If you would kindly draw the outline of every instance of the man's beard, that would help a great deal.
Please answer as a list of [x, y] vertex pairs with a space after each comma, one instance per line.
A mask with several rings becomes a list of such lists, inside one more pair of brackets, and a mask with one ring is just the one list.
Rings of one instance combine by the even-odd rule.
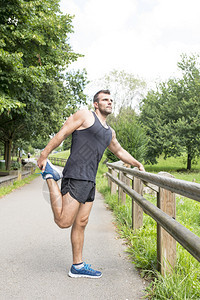
[[99, 106], [99, 110], [101, 114], [107, 116], [112, 113], [112, 108], [111, 107], [109, 108], [101, 109]]

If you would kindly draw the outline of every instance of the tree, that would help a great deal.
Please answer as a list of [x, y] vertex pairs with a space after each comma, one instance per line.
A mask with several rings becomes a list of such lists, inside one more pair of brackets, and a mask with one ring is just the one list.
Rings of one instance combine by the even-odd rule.
[[149, 139], [147, 157], [147, 162], [156, 163], [156, 159], [160, 154], [164, 153], [165, 157], [174, 156], [180, 156], [183, 152], [187, 152], [187, 169], [190, 170], [192, 161], [200, 152], [200, 124], [199, 120], [200, 116], [200, 70], [198, 62], [198, 56], [193, 55], [189, 57], [182, 55], [182, 58], [178, 65], [183, 74], [181, 79], [170, 79], [165, 83], [159, 84], [156, 91], [150, 91], [142, 102], [140, 119], [143, 124]]
[[137, 77], [130, 73], [128, 73], [124, 71], [112, 70], [110, 73], [106, 74], [103, 78], [99, 79], [99, 81], [104, 88], [107, 89], [111, 90], [112, 95], [114, 99], [113, 106], [113, 113], [118, 114], [121, 107], [131, 107], [134, 109], [136, 109], [142, 97], [146, 84], [143, 80]]
[[68, 150], [71, 148], [72, 136], [68, 136], [70, 137], [66, 137], [68, 138], [64, 140], [63, 145], [63, 151]]
[[[66, 95], [70, 95], [72, 100], [74, 86], [70, 88], [65, 86], [65, 79], [63, 73], [66, 68], [71, 62], [76, 60], [80, 55], [73, 52], [68, 41], [68, 38], [73, 29], [72, 24], [72, 17], [61, 13], [59, 7], [59, 0], [49, 0], [39, 1], [31, 0], [27, 1], [21, 0], [13, 0], [9, 1], [3, 0], [0, 9], [0, 20], [1, 24], [0, 31], [0, 109], [1, 116], [0, 127], [0, 141], [4, 142], [5, 150], [6, 167], [8, 168], [10, 163], [11, 146], [13, 141], [19, 138], [27, 140], [31, 140], [36, 139], [37, 135], [41, 135], [45, 139], [59, 129], [68, 114], [66, 107], [67, 103]], [[75, 97], [80, 102], [84, 101], [84, 97], [80, 90], [81, 84], [77, 88], [82, 99]], [[86, 73], [84, 72], [82, 77], [84, 86]], [[78, 76], [81, 77], [79, 72]]]
[[66, 106], [67, 116], [71, 115], [72, 114], [80, 108], [80, 106], [86, 104], [86, 96], [83, 91], [84, 91], [85, 87], [89, 82], [87, 79], [87, 73], [85, 69], [82, 70], [84, 71], [77, 70], [79, 71], [72, 71], [66, 74], [65, 77], [65, 83], [66, 81], [65, 90], [65, 97], [67, 100]]
[[[138, 121], [138, 118], [135, 112], [131, 107], [126, 107], [128, 108], [121, 108], [119, 113], [116, 117], [113, 115], [109, 116], [108, 121], [109, 125], [114, 129], [116, 133], [117, 139], [123, 148], [124, 148], [133, 156], [139, 161], [143, 161], [146, 153], [146, 145], [147, 141], [145, 133]], [[118, 159], [117, 157], [108, 150], [106, 150], [106, 154], [108, 159], [112, 161], [117, 161]]]

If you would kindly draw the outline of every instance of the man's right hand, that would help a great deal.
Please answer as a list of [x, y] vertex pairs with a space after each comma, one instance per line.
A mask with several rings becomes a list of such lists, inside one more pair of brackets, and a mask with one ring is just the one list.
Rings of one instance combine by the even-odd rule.
[[47, 158], [44, 158], [42, 154], [41, 154], [38, 160], [37, 159], [37, 164], [41, 171], [44, 172], [46, 166], [47, 160]]

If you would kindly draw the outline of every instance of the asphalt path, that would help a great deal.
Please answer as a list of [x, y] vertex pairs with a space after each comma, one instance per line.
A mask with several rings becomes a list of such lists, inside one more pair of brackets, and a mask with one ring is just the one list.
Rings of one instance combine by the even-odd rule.
[[92, 268], [102, 271], [103, 275], [100, 279], [75, 278], [71, 278], [67, 276], [72, 261], [72, 257], [70, 241], [70, 229], [60, 229], [53, 221], [53, 217], [48, 198], [47, 186], [40, 176], [28, 184], [14, 191], [0, 200], [0, 299], [8, 300], [11, 299], [46, 299], [93, 300], [97, 299], [112, 300], [137, 300], [144, 296], [145, 281], [142, 280], [125, 252], [126, 247], [125, 242], [118, 237], [113, 221], [112, 213], [107, 209], [102, 196], [97, 191], [89, 222], [86, 229], [84, 251], [84, 262], [92, 264]]

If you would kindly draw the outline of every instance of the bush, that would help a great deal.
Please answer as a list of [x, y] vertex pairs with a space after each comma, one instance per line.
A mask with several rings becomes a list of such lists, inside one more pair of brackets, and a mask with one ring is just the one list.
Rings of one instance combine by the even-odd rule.
[[10, 170], [17, 170], [21, 168], [21, 164], [18, 162], [13, 162], [10, 167]]
[[[146, 151], [147, 139], [143, 129], [142, 128], [139, 123], [136, 115], [134, 110], [130, 107], [126, 108], [121, 108], [119, 114], [115, 117], [110, 118], [110, 122], [109, 123], [111, 127], [115, 130], [117, 139], [123, 148], [128, 151], [131, 155], [139, 161], [141, 162], [145, 159]], [[116, 161], [118, 160], [107, 148], [106, 153], [107, 158], [111, 161]]]

